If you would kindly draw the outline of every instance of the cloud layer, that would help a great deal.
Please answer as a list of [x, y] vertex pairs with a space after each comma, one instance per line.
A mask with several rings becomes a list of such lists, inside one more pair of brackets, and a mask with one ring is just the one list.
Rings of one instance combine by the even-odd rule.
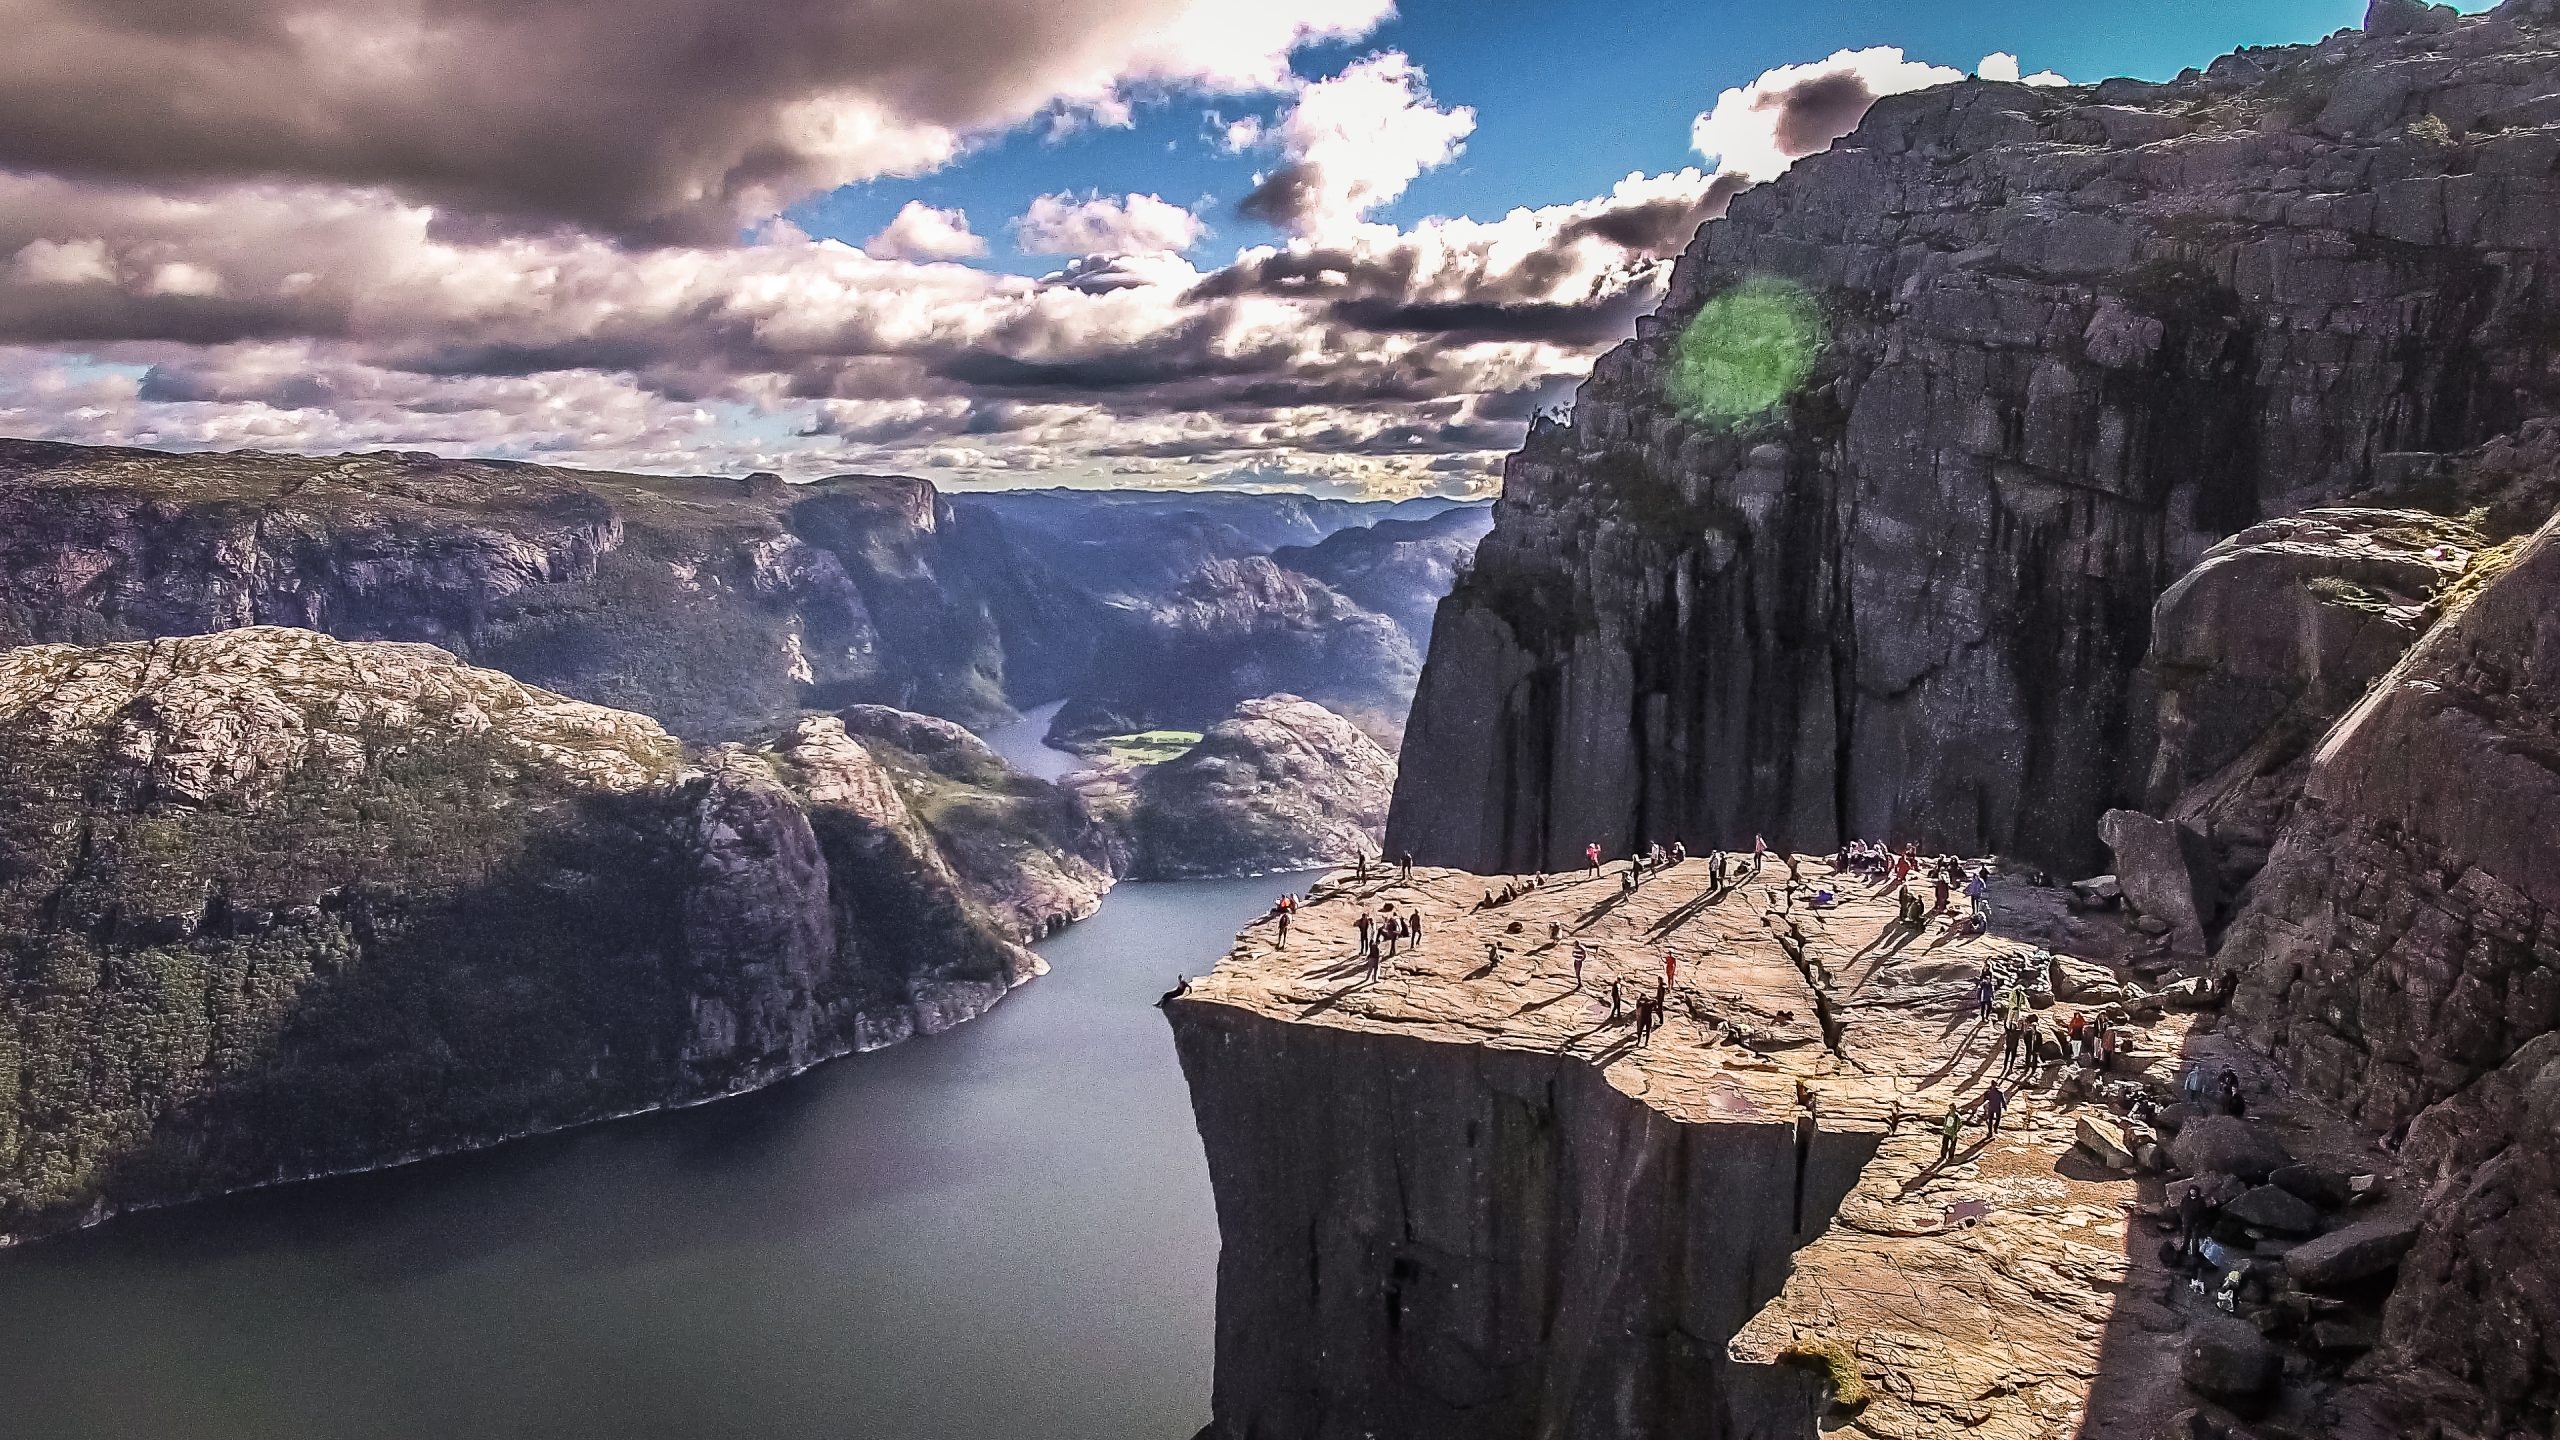
[[[1165, 482], [1285, 472], [1383, 492], [1486, 484], [1536, 408], [1555, 401], [1655, 298], [1666, 263], [1735, 193], [1845, 134], [1875, 96], [1956, 77], [1888, 50], [1849, 51], [1724, 92], [1692, 130], [1710, 165], [1624, 179], [1594, 198], [1479, 219], [1376, 220], [1420, 175], [1460, 154], [1475, 112], [1437, 101], [1420, 66], [1387, 50], [1308, 82], [1288, 68], [1298, 46], [1367, 34], [1387, 0], [948, 0], [932, 10], [888, 0], [634, 0], [617, 8], [549, 0], [420, 7], [411, 0], [203, 0], [180, 15], [116, 0], [25, 0], [26, 21], [0, 56], [0, 433], [181, 447], [424, 448], [664, 470], [900, 470]], [[1201, 210], [1147, 194], [1042, 194], [1006, 227], [1016, 249], [1065, 261], [1039, 279], [968, 265], [990, 249], [964, 213], [911, 201], [860, 246], [810, 237], [776, 216], [785, 203], [851, 179], [925, 171], [1005, 128], [1125, 123], [1131, 103], [1170, 94], [1280, 96], [1276, 120], [1216, 123], [1206, 143], [1268, 153], [1272, 163], [1237, 207], [1283, 236], [1201, 269]]]

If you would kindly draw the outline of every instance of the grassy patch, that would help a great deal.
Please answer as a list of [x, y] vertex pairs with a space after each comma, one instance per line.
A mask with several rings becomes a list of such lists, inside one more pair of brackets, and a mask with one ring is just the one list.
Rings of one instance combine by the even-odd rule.
[[1779, 1361], [1817, 1370], [1823, 1373], [1831, 1391], [1834, 1405], [1845, 1410], [1856, 1410], [1868, 1404], [1871, 1397], [1860, 1371], [1854, 1346], [1837, 1340], [1798, 1340], [1779, 1353]]
[[1160, 729], [1102, 737], [1093, 743], [1112, 762], [1133, 767], [1164, 763], [1187, 753], [1201, 742], [1203, 734], [1196, 731]]

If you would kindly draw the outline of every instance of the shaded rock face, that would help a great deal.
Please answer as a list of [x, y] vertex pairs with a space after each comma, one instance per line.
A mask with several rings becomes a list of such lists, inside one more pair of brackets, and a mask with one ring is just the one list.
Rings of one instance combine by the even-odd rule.
[[[2513, 5], [2433, 33], [2339, 36], [2312, 46], [2246, 52], [2176, 82], [2049, 90], [1979, 81], [1881, 100], [1853, 135], [1708, 222], [1678, 264], [1661, 314], [1597, 364], [1568, 425], [1540, 425], [1509, 464], [1493, 531], [1437, 619], [1388, 846], [1480, 870], [1565, 866], [1592, 839], [1616, 850], [1657, 837], [1729, 843], [1757, 832], [1811, 850], [1859, 833], [1963, 852], [2006, 851], [2075, 870], [2095, 863], [2098, 814], [2138, 799], [2150, 766], [2149, 704], [2137, 680], [2155, 598], [2218, 541], [2267, 516], [2358, 494], [2418, 466], [2386, 455], [2463, 450], [2560, 407], [2546, 342], [2560, 305], [2549, 278], [2560, 241], [2560, 50], [2540, 6]], [[1708, 302], [1757, 277], [1799, 284], [1820, 309], [1825, 336], [1807, 380], [1772, 414], [1724, 427], [1692, 417], [1667, 394], [1683, 330]]]
[[1051, 736], [1070, 739], [1159, 728], [1206, 729], [1242, 701], [1284, 691], [1307, 696], [1390, 741], [1397, 732], [1419, 668], [1417, 652], [1394, 621], [1356, 605], [1322, 582], [1258, 556], [1209, 562], [1160, 603], [1112, 623], [1098, 643], [1088, 681], [1056, 713]]
[[1797, 1435], [1815, 1407], [1811, 1383], [1785, 1367], [1735, 1366], [1725, 1343], [1779, 1288], [1796, 1244], [1800, 1187], [1806, 1216], [1828, 1216], [1872, 1151], [1875, 1138], [1811, 1132], [1801, 1155], [1796, 1127], [1786, 1123], [1680, 1124], [1613, 1088], [1592, 1068], [1536, 1055], [1297, 1025], [1220, 1005], [1175, 1002], [1168, 1007], [1217, 1193], [1221, 1239], [1213, 1436], [1228, 1440], [1333, 1440], [1514, 1435]]
[[857, 706], [834, 720], [895, 775], [905, 808], [916, 817], [971, 899], [1019, 941], [1034, 941], [1093, 913], [1118, 876], [1129, 869], [1128, 842], [1116, 827], [1094, 813], [1078, 793], [1012, 770], [979, 737], [948, 721], [878, 706]]
[[2145, 675], [2158, 693], [2157, 738], [2143, 808], [2210, 838], [2220, 885], [2235, 894], [2256, 872], [2288, 812], [2320, 736], [2395, 663], [2433, 618], [2432, 598], [2458, 577], [2486, 539], [2476, 527], [2419, 511], [2380, 509], [2318, 509], [2254, 525], [2215, 546], [2163, 594], [2155, 608]]
[[1341, 716], [1295, 695], [1274, 695], [1244, 702], [1185, 755], [1144, 769], [1136, 781], [1130, 821], [1133, 874], [1145, 879], [1175, 879], [1331, 867], [1377, 851], [1395, 778], [1395, 759]]
[[1286, 547], [1271, 552], [1274, 563], [1321, 580], [1354, 602], [1393, 619], [1420, 652], [1427, 650], [1434, 613], [1491, 524], [1490, 507], [1463, 505], [1424, 520], [1392, 519], [1337, 532], [1315, 545]]
[[2550, 1235], [2549, 1195], [2560, 1156], [2560, 1073], [2551, 1044], [2560, 1009], [2560, 732], [2560, 521], [2470, 569], [2444, 617], [2324, 739], [2310, 763], [2302, 795], [2223, 947], [2243, 978], [2233, 1009], [2251, 1039], [2279, 1056], [2300, 1082], [2383, 1130], [2406, 1131], [2404, 1154], [2435, 1172], [2422, 1209], [2424, 1228], [2391, 1301], [2380, 1366], [2401, 1371], [2400, 1395], [2434, 1394], [2435, 1414], [2546, 1432], [2560, 1415], [2560, 1264], [2526, 1233]]
[[36, 1234], [126, 1209], [309, 1175], [357, 1169], [756, 1086], [829, 1056], [940, 1028], [983, 1010], [1037, 965], [972, 902], [880, 763], [851, 742], [690, 752], [651, 719], [565, 699], [419, 644], [344, 643], [308, 631], [250, 628], [88, 649], [51, 644], [0, 652], [0, 1150], [0, 1239]]
[[973, 720], [1006, 717], [1009, 698], [1031, 704], [1057, 697], [1089, 644], [1090, 602], [1051, 580], [984, 517], [961, 517], [922, 480], [849, 476], [789, 488], [777, 480], [666, 479], [396, 453], [311, 458], [251, 453], [188, 455], [0, 440], [0, 643], [95, 642], [283, 623], [354, 639], [428, 640], [510, 674], [584, 699], [641, 711], [694, 738], [741, 734], [813, 706], [877, 700]]

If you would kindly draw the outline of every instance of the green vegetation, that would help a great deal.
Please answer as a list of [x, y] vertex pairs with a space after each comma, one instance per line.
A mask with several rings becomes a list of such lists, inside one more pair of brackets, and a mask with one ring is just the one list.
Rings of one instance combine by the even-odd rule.
[[1841, 1341], [1829, 1339], [1800, 1339], [1779, 1353], [1779, 1361], [1814, 1369], [1823, 1374], [1831, 1392], [1833, 1406], [1843, 1410], [1857, 1410], [1867, 1405], [1872, 1397], [1862, 1377], [1854, 1347]]
[[2450, 616], [2465, 608], [2489, 585], [2514, 564], [2531, 536], [2522, 535], [2493, 546], [2484, 546], [2474, 551], [2462, 572], [2446, 583], [2429, 597], [2429, 602], [2438, 614]]
[[2414, 623], [2415, 617], [2364, 586], [2337, 576], [2318, 576], [2305, 582], [2305, 588], [2322, 604], [2368, 614], [2405, 626]]
[[531, 764], [505, 740], [432, 722], [396, 735], [357, 733], [363, 752], [350, 769], [312, 759], [263, 797], [181, 807], [134, 793], [84, 747], [12, 723], [0, 732], [0, 1062], [0, 1234], [34, 1231], [75, 1218], [97, 1203], [144, 1204], [496, 1138], [661, 1102], [682, 1088], [695, 984], [682, 946], [687, 793], [675, 787], [605, 795]]
[[1198, 745], [1203, 737], [1202, 732], [1185, 730], [1158, 729], [1141, 732], [1104, 736], [1093, 742], [1109, 760], [1121, 765], [1135, 767], [1159, 764], [1179, 757]]
[[1824, 342], [1824, 319], [1814, 297], [1800, 285], [1777, 277], [1753, 277], [1706, 303], [1681, 332], [1667, 383], [1668, 396], [1679, 410], [1698, 423], [1723, 429], [1769, 412], [1790, 398], [1810, 373]]

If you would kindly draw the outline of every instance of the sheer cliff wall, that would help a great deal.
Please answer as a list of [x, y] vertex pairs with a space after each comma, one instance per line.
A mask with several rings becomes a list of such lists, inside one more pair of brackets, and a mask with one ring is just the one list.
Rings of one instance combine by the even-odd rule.
[[1221, 1228], [1214, 1440], [1294, 1440], [1575, 1435], [1806, 1436], [1818, 1404], [1804, 1371], [1730, 1363], [1726, 1342], [1785, 1282], [1789, 1254], [1820, 1232], [1874, 1150], [1877, 1138], [1739, 1113], [1731, 1123], [1685, 1123], [1620, 1090], [1584, 1059], [1304, 1025], [1223, 1004], [1178, 1000], [1168, 1007], [1207, 1152]]
[[[2154, 598], [2218, 540], [2267, 516], [2365, 493], [2560, 407], [2548, 349], [2560, 326], [2560, 37], [2542, 0], [2422, 33], [2346, 32], [2315, 45], [2243, 52], [2173, 82], [2048, 89], [1975, 81], [1880, 101], [1855, 133], [1707, 223], [1679, 263], [1662, 310], [1594, 368], [1566, 425], [1540, 425], [1508, 466], [1494, 529], [1439, 614], [1411, 725], [1388, 848], [1487, 872], [1569, 864], [1592, 839], [1618, 851], [1654, 839], [1736, 843], [1756, 832], [1810, 850], [1857, 833], [2073, 865], [2096, 862], [2099, 813], [2138, 798], [2149, 765], [2151, 707], [2138, 678]], [[1741, 421], [1711, 421], [1670, 396], [1692, 317], [1748, 281], [1797, 286], [1821, 317], [1810, 373], [1772, 410]]]

